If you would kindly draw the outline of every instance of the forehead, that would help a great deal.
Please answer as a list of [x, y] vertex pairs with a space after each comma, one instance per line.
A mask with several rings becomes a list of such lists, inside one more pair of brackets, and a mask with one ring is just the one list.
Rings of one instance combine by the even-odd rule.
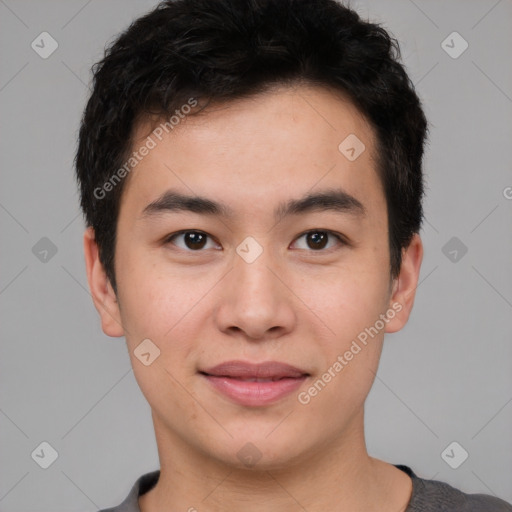
[[130, 174], [122, 202], [136, 202], [139, 211], [168, 188], [179, 188], [185, 192], [226, 198], [242, 207], [249, 201], [255, 204], [294, 191], [302, 195], [317, 184], [327, 187], [342, 185], [353, 195], [368, 195], [368, 188], [380, 189], [380, 181], [376, 173], [374, 132], [366, 119], [352, 103], [338, 91], [312, 86], [280, 87], [252, 97], [211, 105], [200, 114], [175, 116], [172, 127], [168, 122], [166, 131], [161, 128], [168, 119], [139, 122], [134, 133], [132, 151], [144, 145], [151, 136], [153, 147]]

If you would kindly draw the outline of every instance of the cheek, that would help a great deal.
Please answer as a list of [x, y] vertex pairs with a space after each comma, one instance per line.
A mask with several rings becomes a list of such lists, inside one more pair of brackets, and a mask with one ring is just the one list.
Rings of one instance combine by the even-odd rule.
[[324, 275], [322, 279], [302, 280], [303, 289], [300, 295], [306, 297], [306, 302], [329, 328], [332, 335], [341, 340], [348, 340], [355, 336], [366, 327], [374, 324], [387, 307], [389, 293], [388, 289], [389, 281], [387, 269], [375, 264], [375, 259], [358, 258], [358, 263], [349, 263], [336, 269], [331, 273]]
[[[311, 401], [313, 408], [317, 408], [319, 414], [334, 403], [342, 403], [346, 405], [338, 410], [339, 420], [343, 421], [346, 415], [363, 403], [372, 385], [382, 350], [384, 331], [380, 315], [387, 311], [387, 291], [388, 281], [383, 273], [370, 270], [365, 271], [339, 273], [337, 278], [332, 277], [324, 288], [324, 294], [317, 291], [312, 299], [316, 305], [315, 312], [321, 320], [317, 325], [327, 325], [327, 336], [316, 338], [323, 363], [318, 378], [323, 382], [328, 382], [324, 390], [317, 394], [319, 398]], [[323, 383], [317, 385], [322, 389]]]
[[158, 265], [151, 255], [142, 253], [138, 254], [136, 249], [131, 249], [116, 261], [120, 300], [120, 308], [123, 324], [126, 328], [127, 334], [126, 338], [130, 345], [140, 343], [141, 339], [148, 338], [164, 348], [180, 333], [187, 324], [186, 319], [187, 315], [199, 299], [200, 287], [192, 286], [187, 286], [187, 281], [174, 271], [162, 272], [162, 265]]

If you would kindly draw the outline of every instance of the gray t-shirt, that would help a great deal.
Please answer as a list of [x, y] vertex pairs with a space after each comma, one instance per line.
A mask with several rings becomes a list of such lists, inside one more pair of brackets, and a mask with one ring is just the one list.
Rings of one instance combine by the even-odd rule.
[[[512, 505], [498, 498], [483, 494], [466, 494], [441, 481], [421, 479], [406, 465], [394, 465], [399, 469], [403, 471], [411, 477], [413, 486], [412, 493], [406, 512], [512, 512]], [[156, 485], [161, 471], [157, 470], [141, 476], [135, 483], [126, 499], [116, 507], [102, 510], [98, 512], [140, 512], [138, 497], [152, 489]]]

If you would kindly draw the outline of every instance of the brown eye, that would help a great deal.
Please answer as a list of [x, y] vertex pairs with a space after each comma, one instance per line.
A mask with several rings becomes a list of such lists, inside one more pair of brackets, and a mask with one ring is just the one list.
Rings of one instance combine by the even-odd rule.
[[[210, 248], [207, 246], [210, 237], [206, 233], [195, 231], [183, 231], [171, 235], [166, 239], [166, 243], [172, 244], [182, 249], [192, 251], [199, 251], [205, 248]], [[181, 243], [177, 243], [178, 240]]]
[[308, 246], [312, 249], [322, 249], [326, 246], [328, 239], [327, 233], [323, 232], [309, 232], [306, 236]]
[[[346, 243], [342, 236], [327, 230], [311, 230], [305, 233], [304, 233], [296, 239], [295, 245], [300, 249], [316, 251], [321, 251], [327, 248], [327, 251], [331, 249], [335, 249], [336, 245], [341, 246], [346, 245]], [[303, 238], [306, 242], [299, 243]]]
[[191, 249], [201, 249], [205, 246], [206, 242], [206, 237], [204, 234], [192, 232], [184, 233], [184, 241], [186, 246]]

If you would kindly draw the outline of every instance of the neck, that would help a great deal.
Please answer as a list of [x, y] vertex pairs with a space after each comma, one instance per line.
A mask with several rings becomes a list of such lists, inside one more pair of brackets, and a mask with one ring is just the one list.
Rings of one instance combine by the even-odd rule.
[[327, 443], [321, 447], [315, 447], [314, 453], [305, 454], [285, 466], [243, 468], [231, 466], [198, 451], [173, 434], [165, 430], [157, 418], [153, 417], [160, 459], [160, 477], [156, 487], [138, 499], [141, 512], [160, 512], [180, 510], [194, 512], [219, 512], [228, 510], [261, 511], [263, 505], [267, 512], [364, 512], [374, 510], [400, 512], [405, 511], [412, 491], [411, 480], [407, 475], [391, 465], [368, 456], [364, 439], [363, 410], [348, 428], [345, 436], [334, 443]]

